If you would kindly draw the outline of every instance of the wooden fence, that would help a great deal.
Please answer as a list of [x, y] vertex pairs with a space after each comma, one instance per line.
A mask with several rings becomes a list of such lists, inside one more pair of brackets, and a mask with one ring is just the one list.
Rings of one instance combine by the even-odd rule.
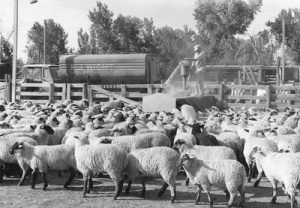
[[[144, 96], [159, 92], [163, 92], [165, 85], [161, 84], [154, 84], [104, 85], [71, 84], [70, 84], [62, 83], [17, 83], [16, 101], [23, 101], [28, 100], [36, 103], [61, 102], [66, 99], [70, 99], [74, 101], [78, 101], [84, 98], [88, 99], [91, 102], [96, 102], [107, 101], [113, 98], [117, 99], [121, 99], [129, 103], [140, 103]], [[268, 108], [276, 108], [281, 109], [287, 107], [300, 107], [300, 85], [286, 86], [256, 85], [236, 85], [214, 84], [205, 84], [205, 95], [212, 95], [230, 107], [239, 108], [245, 107]], [[10, 100], [11, 92], [11, 87], [8, 78], [8, 82], [0, 82], [0, 95], [2, 99]]]

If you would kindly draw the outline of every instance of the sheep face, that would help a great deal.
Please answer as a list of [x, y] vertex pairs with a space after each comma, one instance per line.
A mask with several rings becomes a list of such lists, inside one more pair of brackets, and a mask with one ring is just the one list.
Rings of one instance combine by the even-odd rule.
[[15, 142], [13, 146], [9, 149], [9, 152], [12, 156], [16, 151], [16, 150], [20, 150], [24, 148], [23, 142]]
[[177, 164], [178, 167], [181, 168], [188, 168], [192, 165], [192, 161], [195, 157], [192, 155], [187, 154], [183, 154], [180, 158], [179, 162]]
[[184, 145], [187, 143], [183, 140], [180, 139], [178, 140], [174, 143], [172, 148], [179, 153], [180, 153], [184, 151], [183, 149], [183, 145]]
[[37, 133], [48, 134], [54, 134], [54, 131], [49, 125], [43, 124], [39, 126], [36, 130]]
[[104, 144], [111, 144], [112, 142], [112, 140], [108, 138], [105, 138], [99, 143]]

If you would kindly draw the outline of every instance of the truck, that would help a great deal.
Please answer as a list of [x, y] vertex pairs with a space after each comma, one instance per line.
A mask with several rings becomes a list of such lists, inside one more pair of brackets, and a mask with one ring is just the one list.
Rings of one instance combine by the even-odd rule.
[[60, 57], [58, 65], [42, 64], [38, 64], [24, 65], [22, 69], [23, 81], [26, 82], [41, 82], [60, 83], [78, 83], [101, 84], [111, 84], [109, 85], [118, 84], [151, 84], [160, 82], [159, 73], [159, 64], [158, 59], [156, 56], [149, 54], [107, 54], [103, 55], [64, 55]]

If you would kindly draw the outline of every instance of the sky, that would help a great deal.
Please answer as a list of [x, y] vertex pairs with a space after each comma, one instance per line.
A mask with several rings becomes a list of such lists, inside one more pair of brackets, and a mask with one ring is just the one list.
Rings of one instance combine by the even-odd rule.
[[[81, 27], [84, 31], [88, 31], [89, 27], [91, 23], [88, 18], [88, 11], [96, 7], [97, 0], [39, 0], [34, 4], [30, 4], [30, 0], [18, 0], [18, 31], [18, 58], [22, 58], [25, 62], [27, 61], [26, 54], [27, 34], [35, 21], [43, 25], [43, 20], [51, 18], [62, 26], [68, 34], [69, 47], [78, 49], [77, 38], [77, 33]], [[195, 29], [196, 22], [193, 15], [196, 0], [101, 0], [101, 2], [106, 4], [110, 10], [114, 13], [115, 17], [119, 14], [134, 16], [142, 19], [145, 17], [152, 18], [156, 27], [168, 26], [182, 29], [185, 24], [191, 28]], [[295, 8], [300, 8], [300, 0], [263, 0], [263, 5], [260, 11], [256, 16], [254, 20], [251, 24], [247, 32], [252, 35], [266, 28], [265, 23], [269, 20], [274, 20], [278, 14], [282, 9]], [[0, 31], [6, 39], [11, 33], [13, 29], [14, 0], [0, 0]], [[13, 37], [11, 36], [10, 41], [13, 42]]]

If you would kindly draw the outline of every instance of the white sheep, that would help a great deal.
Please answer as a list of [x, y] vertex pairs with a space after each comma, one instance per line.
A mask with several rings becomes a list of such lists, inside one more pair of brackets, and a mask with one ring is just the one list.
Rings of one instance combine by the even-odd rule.
[[[1, 137], [0, 140], [0, 167], [5, 163], [18, 163], [22, 171], [22, 175], [19, 183], [18, 184], [18, 185], [22, 185], [25, 179], [26, 174], [29, 169], [29, 167], [25, 162], [20, 156], [19, 154], [11, 155], [9, 152], [10, 148], [16, 143], [14, 142], [26, 142], [31, 144], [32, 145], [37, 145], [37, 142], [31, 138], [29, 137], [11, 137], [13, 138], [5, 137]], [[1, 171], [0, 176], [0, 181], [4, 180], [3, 179], [3, 174]], [[2, 170], [1, 168], [0, 171]]]
[[[245, 140], [244, 150], [243, 153], [247, 164], [249, 169], [248, 178], [248, 182], [251, 182], [251, 178], [253, 173], [253, 169], [251, 161], [249, 156], [251, 152], [255, 146], [259, 146], [266, 155], [270, 153], [271, 152], [278, 152], [278, 148], [277, 144], [273, 141], [267, 138], [262, 138], [258, 137], [258, 132], [261, 130], [258, 130], [254, 128], [255, 129], [251, 129], [249, 136]], [[253, 184], [256, 186], [259, 184], [257, 183]]]
[[62, 144], [64, 145], [58, 145], [52, 146], [42, 145], [34, 146], [26, 142], [16, 142], [10, 150], [10, 154], [14, 154], [16, 150], [17, 150], [23, 160], [30, 166], [33, 171], [32, 173], [31, 188], [34, 190], [38, 171], [43, 174], [44, 182], [43, 191], [48, 187], [47, 177], [47, 173], [49, 169], [62, 171], [69, 169], [71, 170], [71, 174], [64, 186], [65, 189], [72, 181], [75, 176], [76, 172], [76, 162], [74, 154], [74, 146], [68, 145]]
[[170, 148], [166, 147], [150, 147], [152, 148], [131, 151], [128, 155], [128, 164], [125, 170], [127, 175], [129, 179], [129, 182], [125, 193], [129, 193], [130, 188], [132, 181], [137, 179], [141, 179], [143, 189], [142, 190], [142, 197], [144, 197], [146, 192], [145, 183], [145, 176], [156, 177], [160, 176], [164, 179], [164, 183], [158, 195], [158, 196], [162, 195], [168, 186], [170, 186], [171, 194], [171, 202], [173, 203], [175, 199], [176, 191], [177, 163], [180, 156], [177, 152]]
[[136, 149], [142, 149], [159, 146], [163, 146], [170, 147], [171, 143], [169, 137], [164, 134], [160, 132], [149, 132], [151, 133], [146, 133], [138, 135], [131, 135], [112, 137], [104, 137], [98, 139], [97, 143], [93, 143], [95, 144], [100, 143], [111, 143], [117, 145], [127, 151], [128, 153]]
[[[284, 191], [288, 194], [290, 198], [291, 208], [294, 208], [296, 189], [300, 181], [300, 154], [294, 153], [271, 153], [267, 155], [263, 153], [263, 151], [259, 147], [254, 147], [250, 155], [252, 160], [254, 160], [258, 168], [261, 168], [272, 185], [273, 189], [273, 195], [271, 203], [275, 203], [277, 196], [276, 189], [277, 191], [277, 183], [279, 182], [283, 183], [283, 187]], [[262, 174], [260, 174], [257, 179], [258, 182], [261, 178]]]
[[6, 136], [13, 133], [29, 133], [34, 132], [35, 128], [36, 130], [36, 125], [32, 125], [30, 124], [28, 125], [27, 125], [20, 129], [0, 129], [0, 136]]
[[68, 129], [69, 130], [71, 127], [73, 122], [70, 120], [65, 120], [60, 123], [58, 127], [53, 127], [54, 133], [51, 135], [49, 135], [48, 144], [49, 145], [57, 145], [62, 143], [62, 139], [63, 139]]
[[124, 150], [119, 147], [115, 145], [110, 144], [90, 145], [84, 145], [77, 137], [75, 147], [75, 156], [78, 170], [83, 174], [84, 186], [83, 192], [83, 196], [86, 197], [86, 193], [90, 191], [87, 189], [88, 183], [88, 179], [90, 179], [89, 188], [90, 189], [92, 174], [94, 173], [98, 174], [103, 172], [107, 172], [112, 180], [114, 181], [115, 185], [115, 191], [114, 200], [118, 197], [122, 190], [123, 182], [124, 178], [123, 176], [123, 172], [128, 162], [127, 158], [127, 154]]
[[195, 156], [188, 154], [183, 154], [180, 159], [180, 164], [184, 169], [191, 182], [196, 185], [198, 189], [198, 193], [195, 202], [196, 205], [200, 201], [201, 189], [202, 189], [207, 193], [209, 202], [211, 208], [213, 203], [210, 193], [211, 185], [213, 185], [223, 189], [225, 188], [229, 191], [226, 193], [226, 197], [230, 197], [228, 204], [228, 207], [231, 207], [238, 192], [240, 193], [241, 198], [240, 207], [243, 207], [245, 203], [245, 194], [244, 185], [246, 178], [246, 174], [245, 169], [242, 164], [237, 161], [233, 160], [198, 160]]
[[183, 117], [187, 122], [189, 119], [198, 120], [199, 120], [198, 115], [196, 111], [193, 106], [185, 104], [181, 106], [181, 112]]
[[[188, 153], [191, 154], [195, 155], [199, 160], [212, 160], [217, 159], [215, 160], [224, 159], [229, 159], [236, 160], [236, 156], [233, 150], [227, 147], [223, 146], [211, 146], [193, 145], [189, 143], [184, 140], [178, 139], [175, 143], [174, 141], [173, 149], [177, 150], [180, 154]], [[188, 177], [186, 180], [186, 185], [190, 184], [189, 183]]]
[[50, 135], [54, 133], [54, 130], [49, 126], [45, 124], [42, 124], [38, 125], [33, 133], [17, 133], [9, 134], [8, 137], [29, 137], [35, 140], [38, 144], [39, 145], [46, 145], [48, 144], [49, 136]]

